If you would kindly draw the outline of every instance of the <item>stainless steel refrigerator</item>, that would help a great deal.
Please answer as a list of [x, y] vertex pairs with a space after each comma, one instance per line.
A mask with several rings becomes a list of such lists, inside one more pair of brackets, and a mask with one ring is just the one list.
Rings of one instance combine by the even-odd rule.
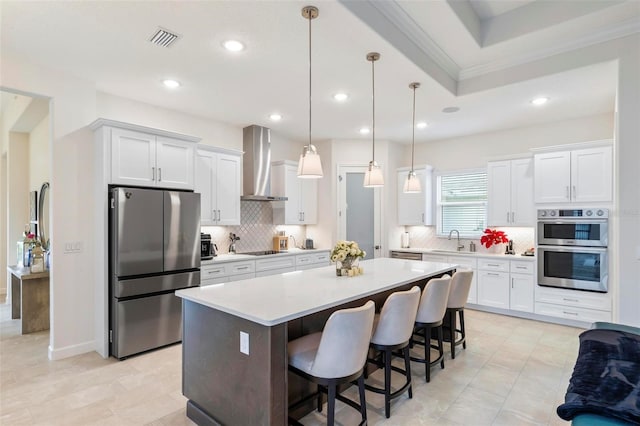
[[182, 337], [182, 301], [174, 295], [175, 290], [200, 285], [200, 193], [121, 187], [112, 187], [109, 192], [110, 220], [109, 262], [110, 284], [110, 354], [119, 359], [152, 349], [181, 341]]

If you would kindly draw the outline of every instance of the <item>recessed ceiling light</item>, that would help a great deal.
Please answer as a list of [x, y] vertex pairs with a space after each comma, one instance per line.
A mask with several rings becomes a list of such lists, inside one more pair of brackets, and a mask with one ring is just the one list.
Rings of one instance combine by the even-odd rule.
[[423, 129], [428, 127], [428, 124], [425, 122], [418, 122], [416, 125], [417, 128], [419, 129]]
[[531, 101], [532, 104], [538, 106], [540, 106], [548, 102], [550, 98], [546, 97], [539, 97], [532, 100]]
[[370, 133], [370, 129], [366, 127], [364, 127], [359, 130], [360, 135], [361, 134], [368, 134]]
[[166, 79], [162, 81], [164, 85], [169, 88], [177, 88], [181, 86], [181, 85], [178, 81], [170, 79]]
[[458, 107], [447, 107], [443, 109], [442, 112], [447, 113], [454, 113], [459, 111], [461, 109]]
[[228, 40], [223, 42], [223, 46], [224, 46], [226, 50], [233, 52], [238, 52], [244, 50], [245, 47], [244, 44], [236, 40]]
[[347, 100], [348, 99], [348, 95], [345, 93], [340, 92], [342, 93], [337, 93], [333, 96], [335, 100], [339, 102], [343, 102]]
[[275, 113], [274, 113], [269, 116], [269, 118], [273, 121], [280, 121], [282, 118], [281, 114]]

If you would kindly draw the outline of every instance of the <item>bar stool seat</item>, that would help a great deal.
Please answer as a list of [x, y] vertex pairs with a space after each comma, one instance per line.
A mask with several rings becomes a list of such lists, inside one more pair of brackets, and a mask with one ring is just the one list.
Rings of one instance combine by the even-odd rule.
[[[435, 279], [431, 279], [424, 288], [417, 313], [414, 328], [414, 335], [412, 339], [412, 344], [424, 345], [424, 358], [413, 357], [409, 358], [413, 361], [425, 364], [425, 376], [426, 382], [430, 382], [430, 371], [431, 367], [439, 363], [444, 370], [443, 320], [447, 306], [447, 302], [449, 295], [451, 279], [450, 275], [444, 275], [443, 277]], [[431, 329], [437, 329], [438, 340], [438, 346], [431, 345]], [[431, 361], [431, 348], [438, 350], [439, 355], [437, 359]], [[421, 338], [422, 340], [415, 339], [417, 337]]]
[[[366, 361], [370, 338], [372, 334], [375, 306], [374, 302], [369, 301], [361, 307], [340, 310], [332, 313], [326, 323], [323, 331], [298, 338], [288, 343], [289, 370], [317, 385], [317, 392], [295, 403], [290, 409], [297, 407], [313, 398], [317, 398], [317, 409], [322, 412], [322, 393], [328, 393], [327, 425], [333, 426], [335, 414], [335, 398], [360, 411], [362, 420], [360, 424], [364, 425], [367, 421], [365, 392], [363, 371]], [[339, 385], [357, 381], [360, 397], [359, 404], [339, 394]], [[289, 424], [301, 424], [295, 420], [289, 418]]]
[[[376, 393], [385, 394], [385, 417], [390, 418], [390, 401], [408, 391], [409, 398], [412, 398], [409, 341], [411, 337], [416, 314], [420, 298], [420, 288], [416, 286], [407, 291], [394, 292], [387, 298], [380, 313], [374, 320], [374, 333], [371, 339], [370, 347], [379, 353], [381, 360], [376, 358], [368, 360], [384, 368], [384, 389], [365, 384], [366, 389]], [[393, 392], [391, 390], [391, 370], [404, 374], [406, 378], [405, 384]], [[405, 361], [405, 370], [391, 365], [392, 358], [399, 349]]]

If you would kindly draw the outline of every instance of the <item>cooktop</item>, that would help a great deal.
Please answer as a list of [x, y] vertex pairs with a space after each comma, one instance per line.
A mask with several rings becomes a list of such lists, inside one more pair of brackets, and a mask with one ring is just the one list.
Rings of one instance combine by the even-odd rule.
[[258, 256], [265, 255], [271, 255], [280, 253], [280, 252], [272, 250], [266, 250], [262, 251], [244, 252], [237, 254], [252, 255]]

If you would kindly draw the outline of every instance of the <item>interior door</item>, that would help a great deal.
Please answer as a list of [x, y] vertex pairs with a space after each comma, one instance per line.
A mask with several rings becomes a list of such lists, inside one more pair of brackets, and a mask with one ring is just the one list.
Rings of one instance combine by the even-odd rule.
[[338, 227], [338, 239], [356, 241], [366, 253], [365, 260], [382, 256], [380, 206], [380, 188], [363, 188], [364, 175], [366, 170], [366, 166], [338, 166], [338, 192], [339, 196]]

